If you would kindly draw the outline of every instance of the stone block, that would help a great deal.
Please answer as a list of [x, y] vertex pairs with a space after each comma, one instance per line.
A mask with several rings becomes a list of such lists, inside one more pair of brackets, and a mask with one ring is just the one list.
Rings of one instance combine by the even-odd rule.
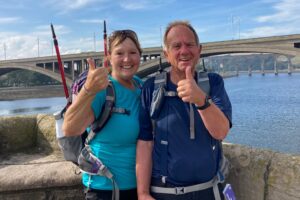
[[300, 157], [298, 156], [287, 154], [276, 153], [273, 157], [269, 170], [268, 181], [267, 196], [266, 200], [300, 200]]
[[63, 161], [59, 162], [38, 162], [30, 164], [22, 165], [23, 164], [15, 165], [5, 165], [1, 166], [0, 171], [0, 184], [1, 182], [0, 193], [5, 192], [14, 193], [15, 191], [43, 189], [57, 187], [77, 186], [81, 185], [81, 175], [78, 175], [79, 169], [73, 164], [70, 162]]
[[26, 116], [21, 116], [5, 117], [1, 117], [0, 120], [0, 155], [3, 154], [12, 153], [20, 151], [26, 151], [30, 149], [36, 145], [36, 116], [34, 115], [30, 115]]
[[225, 181], [231, 184], [235, 192], [237, 199], [248, 200], [264, 200], [266, 183], [266, 178], [267, 170], [270, 164], [270, 161], [274, 153], [270, 151], [256, 149], [249, 147], [234, 144], [224, 144], [223, 146], [225, 155], [230, 160], [231, 166], [229, 176]]
[[37, 138], [37, 148], [38, 148], [47, 152], [58, 151], [60, 151], [56, 138], [55, 127], [55, 120], [53, 116], [53, 115], [42, 114], [38, 114], [37, 117], [37, 132], [36, 130]]

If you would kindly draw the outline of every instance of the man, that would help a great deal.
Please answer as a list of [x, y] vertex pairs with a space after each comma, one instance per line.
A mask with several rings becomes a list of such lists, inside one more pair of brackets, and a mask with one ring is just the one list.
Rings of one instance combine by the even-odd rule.
[[231, 126], [231, 104], [225, 90], [223, 80], [218, 74], [210, 73], [208, 75], [211, 93], [207, 94], [197, 85], [195, 68], [200, 58], [201, 48], [198, 37], [195, 30], [188, 22], [182, 21], [176, 21], [169, 24], [164, 35], [164, 54], [166, 58], [171, 65], [170, 73], [167, 74], [166, 89], [178, 95], [165, 97], [163, 101], [162, 106], [156, 109], [158, 113], [153, 114], [153, 98], [157, 98], [153, 93], [155, 86], [154, 82], [155, 78], [151, 78], [145, 83], [142, 91], [140, 117], [140, 132], [137, 147], [137, 160], [136, 168], [139, 200], [153, 199], [172, 200], [186, 200], [199, 199], [203, 200], [224, 199], [221, 193], [221, 186], [218, 182], [217, 176], [221, 154], [221, 149], [219, 141], [225, 138]]

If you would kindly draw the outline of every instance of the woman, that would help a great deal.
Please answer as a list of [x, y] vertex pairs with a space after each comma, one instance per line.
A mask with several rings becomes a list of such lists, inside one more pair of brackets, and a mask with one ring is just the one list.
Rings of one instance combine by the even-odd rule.
[[[93, 154], [102, 161], [105, 166], [111, 171], [120, 190], [120, 198], [125, 200], [129, 199], [133, 200], [137, 198], [136, 186], [135, 165], [136, 141], [139, 130], [138, 118], [140, 99], [140, 88], [141, 80], [134, 76], [138, 69], [140, 62], [140, 58], [142, 51], [136, 33], [130, 30], [120, 30], [112, 33], [109, 38], [109, 52], [108, 59], [112, 67], [111, 75], [109, 75], [108, 69], [103, 67], [99, 68], [95, 68], [94, 60], [88, 59], [89, 66], [89, 70], [86, 82], [73, 103], [67, 111], [64, 117], [63, 129], [66, 136], [72, 136], [81, 134], [100, 114], [101, 109], [105, 101], [106, 88], [110, 81], [112, 82], [116, 96], [115, 107], [124, 108], [129, 111], [128, 114], [113, 113], [108, 121], [91, 142], [90, 146]], [[103, 176], [93, 175], [83, 173], [82, 179], [85, 190], [85, 199], [96, 199], [111, 200], [113, 192], [113, 184], [109, 179]]]

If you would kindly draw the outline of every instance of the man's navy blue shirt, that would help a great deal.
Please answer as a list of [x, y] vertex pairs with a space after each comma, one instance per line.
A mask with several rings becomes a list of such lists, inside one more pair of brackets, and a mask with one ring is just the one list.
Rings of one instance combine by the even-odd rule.
[[[154, 87], [154, 76], [145, 82], [143, 86], [141, 98], [140, 121], [140, 132], [138, 138], [139, 140], [150, 141], [154, 140], [154, 145], [152, 155], [153, 162], [152, 173], [152, 178], [161, 178], [163, 170], [161, 168], [166, 158], [167, 160], [167, 182], [179, 186], [185, 186], [202, 183], [210, 180], [216, 175], [220, 154], [220, 149], [217, 141], [209, 133], [205, 127], [202, 120], [195, 107], [193, 106], [195, 117], [195, 139], [190, 139], [189, 104], [182, 101], [178, 96], [174, 97], [165, 97], [163, 106], [158, 117], [155, 121], [155, 134], [152, 133], [152, 122], [149, 113]], [[224, 83], [222, 77], [215, 73], [209, 73], [210, 92], [209, 96], [213, 99], [214, 104], [218, 106], [228, 119], [231, 127], [231, 122], [232, 110], [230, 101], [224, 87]], [[167, 150], [167, 158], [162, 155], [161, 134], [167, 134], [168, 147]], [[166, 87], [166, 91], [177, 91], [177, 86], [171, 82], [168, 73], [168, 79]], [[217, 120], [214, 125], [218, 126]]]

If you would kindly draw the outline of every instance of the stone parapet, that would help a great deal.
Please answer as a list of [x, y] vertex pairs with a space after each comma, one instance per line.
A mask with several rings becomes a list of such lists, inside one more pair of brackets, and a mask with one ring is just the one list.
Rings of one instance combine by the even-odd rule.
[[233, 144], [224, 144], [223, 146], [226, 157], [229, 158], [231, 165], [230, 174], [226, 181], [232, 184], [232, 186], [236, 193], [237, 199], [246, 200], [300, 200], [300, 156], [298, 155], [285, 154], [276, 152]]
[[[52, 199], [84, 199], [83, 194], [81, 180], [81, 175], [78, 174], [79, 170], [74, 164], [64, 161], [55, 138], [55, 122], [53, 116], [49, 115], [32, 115], [34, 116], [0, 117], [0, 199], [7, 200], [33, 199], [37, 200]], [[267, 150], [258, 149], [235, 144], [223, 144], [225, 156], [230, 160], [231, 166], [229, 175], [225, 182], [231, 183], [238, 200], [300, 200], [300, 156], [280, 153]]]

